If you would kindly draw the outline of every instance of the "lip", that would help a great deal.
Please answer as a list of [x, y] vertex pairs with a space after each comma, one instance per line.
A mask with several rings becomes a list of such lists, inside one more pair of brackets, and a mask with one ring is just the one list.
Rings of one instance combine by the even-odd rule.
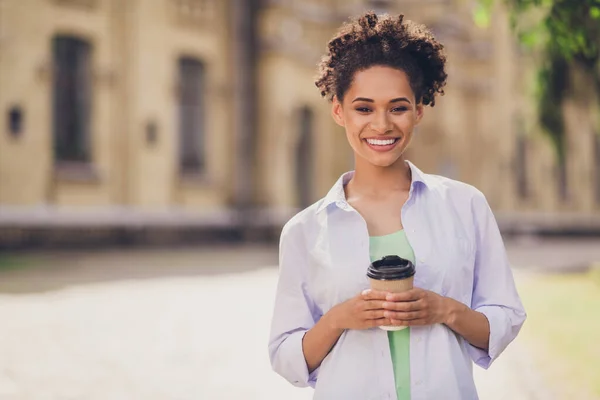
[[387, 140], [391, 139], [391, 138], [387, 137], [380, 138], [378, 137], [370, 137], [368, 138], [363, 139], [363, 140], [368, 147], [375, 151], [380, 152], [385, 152], [389, 151], [398, 145], [398, 144], [401, 140], [401, 138], [393, 138], [393, 139], [397, 139], [396, 140], [393, 144], [381, 146], [382, 145], [372, 145], [368, 143], [367, 139], [372, 139]]

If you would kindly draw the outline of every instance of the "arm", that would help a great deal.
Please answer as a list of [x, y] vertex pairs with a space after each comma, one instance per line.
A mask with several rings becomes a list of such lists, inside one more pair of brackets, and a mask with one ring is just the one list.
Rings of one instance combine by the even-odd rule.
[[484, 315], [490, 323], [489, 346], [482, 349], [475, 343], [468, 349], [473, 361], [482, 367], [487, 368], [517, 336], [526, 318], [526, 314], [518, 294], [502, 238], [494, 216], [482, 192], [477, 192], [472, 204], [474, 222], [476, 229], [476, 250], [473, 292], [471, 304], [472, 309]]
[[305, 335], [315, 324], [319, 318], [320, 312], [307, 293], [307, 270], [308, 266], [307, 251], [304, 245], [304, 236], [300, 226], [290, 227], [290, 223], [283, 228], [280, 240], [279, 257], [279, 276], [276, 293], [269, 343], [269, 355], [273, 370], [294, 385], [302, 387], [315, 386], [318, 370], [309, 371], [303, 353], [303, 339]]
[[311, 298], [307, 290], [308, 282], [308, 267], [307, 250], [302, 232], [291, 231], [287, 225], [282, 232], [280, 244], [280, 273], [277, 289], [269, 343], [269, 353], [272, 366], [275, 371], [296, 386], [315, 386], [318, 374], [318, 367], [333, 347], [345, 329], [365, 329], [390, 324], [390, 320], [384, 318], [382, 304], [387, 293], [367, 290], [352, 298], [331, 308], [324, 316]]
[[391, 319], [392, 325], [407, 326], [430, 325], [439, 323], [444, 324], [467, 340], [471, 345], [486, 351], [489, 345], [490, 327], [488, 320], [484, 314], [473, 310], [462, 303], [448, 297], [444, 297], [434, 292], [418, 288], [414, 288], [406, 292], [387, 295], [387, 302], [383, 303], [383, 307], [388, 311], [384, 312], [384, 316]]
[[388, 293], [371, 290], [366, 290], [355, 297], [337, 305], [324, 315], [315, 326], [306, 333], [303, 342], [303, 349], [306, 362], [310, 371], [317, 368], [333, 347], [345, 329], [367, 329], [383, 325], [389, 325], [391, 321], [383, 317], [383, 303]]
[[466, 339], [471, 345], [483, 350], [487, 350], [489, 346], [490, 326], [487, 317], [483, 314], [473, 310], [464, 304], [451, 298], [444, 297], [447, 309], [447, 318], [445, 324], [452, 330]]
[[405, 326], [426, 325], [442, 323], [466, 339], [469, 344], [468, 351], [474, 362], [487, 369], [491, 364], [517, 335], [525, 320], [526, 315], [517, 292], [502, 239], [494, 217], [483, 195], [478, 191], [472, 202], [473, 217], [476, 233], [476, 251], [472, 300], [470, 308], [460, 302], [423, 289], [417, 288], [398, 294], [389, 294], [383, 306], [386, 310], [384, 316], [391, 319], [392, 324]]
[[311, 372], [317, 369], [323, 360], [328, 354], [344, 331], [343, 329], [337, 328], [332, 320], [332, 313], [327, 313], [321, 318], [317, 324], [304, 335], [303, 344], [303, 351], [308, 369]]

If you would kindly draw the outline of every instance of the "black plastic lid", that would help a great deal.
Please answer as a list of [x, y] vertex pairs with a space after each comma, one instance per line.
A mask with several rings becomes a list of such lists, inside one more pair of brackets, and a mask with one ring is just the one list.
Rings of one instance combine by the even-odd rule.
[[415, 275], [416, 270], [412, 262], [408, 260], [395, 255], [389, 255], [375, 261], [368, 267], [367, 276], [370, 278], [378, 280], [394, 280], [405, 279]]

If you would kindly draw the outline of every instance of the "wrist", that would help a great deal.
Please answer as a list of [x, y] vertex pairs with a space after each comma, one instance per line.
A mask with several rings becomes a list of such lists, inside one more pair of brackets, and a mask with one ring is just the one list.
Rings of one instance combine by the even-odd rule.
[[337, 306], [335, 306], [323, 316], [324, 321], [329, 331], [336, 333], [340, 333], [344, 331], [345, 328], [342, 327], [337, 314]]
[[455, 324], [457, 319], [458, 319], [461, 312], [465, 306], [461, 303], [453, 299], [448, 297], [444, 297], [444, 301], [446, 305], [445, 308], [446, 310], [444, 318], [444, 324], [451, 328]]

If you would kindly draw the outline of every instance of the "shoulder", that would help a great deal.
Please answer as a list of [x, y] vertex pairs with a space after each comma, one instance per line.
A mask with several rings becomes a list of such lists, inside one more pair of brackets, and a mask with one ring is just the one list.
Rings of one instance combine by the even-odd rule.
[[434, 193], [442, 195], [445, 199], [463, 202], [467, 202], [471, 204], [476, 203], [487, 203], [485, 196], [481, 191], [474, 186], [464, 182], [437, 175], [427, 174], [427, 180], [429, 189]]
[[281, 234], [281, 239], [292, 237], [297, 238], [304, 237], [306, 231], [316, 224], [317, 217], [317, 213], [321, 205], [325, 201], [324, 197], [316, 202], [294, 215], [283, 227]]
[[463, 221], [470, 221], [475, 227], [488, 222], [492, 219], [495, 219], [494, 214], [483, 192], [474, 186], [467, 183], [444, 177], [435, 175], [428, 175], [428, 180], [430, 191], [434, 198], [433, 205], [445, 204], [455, 210]]

